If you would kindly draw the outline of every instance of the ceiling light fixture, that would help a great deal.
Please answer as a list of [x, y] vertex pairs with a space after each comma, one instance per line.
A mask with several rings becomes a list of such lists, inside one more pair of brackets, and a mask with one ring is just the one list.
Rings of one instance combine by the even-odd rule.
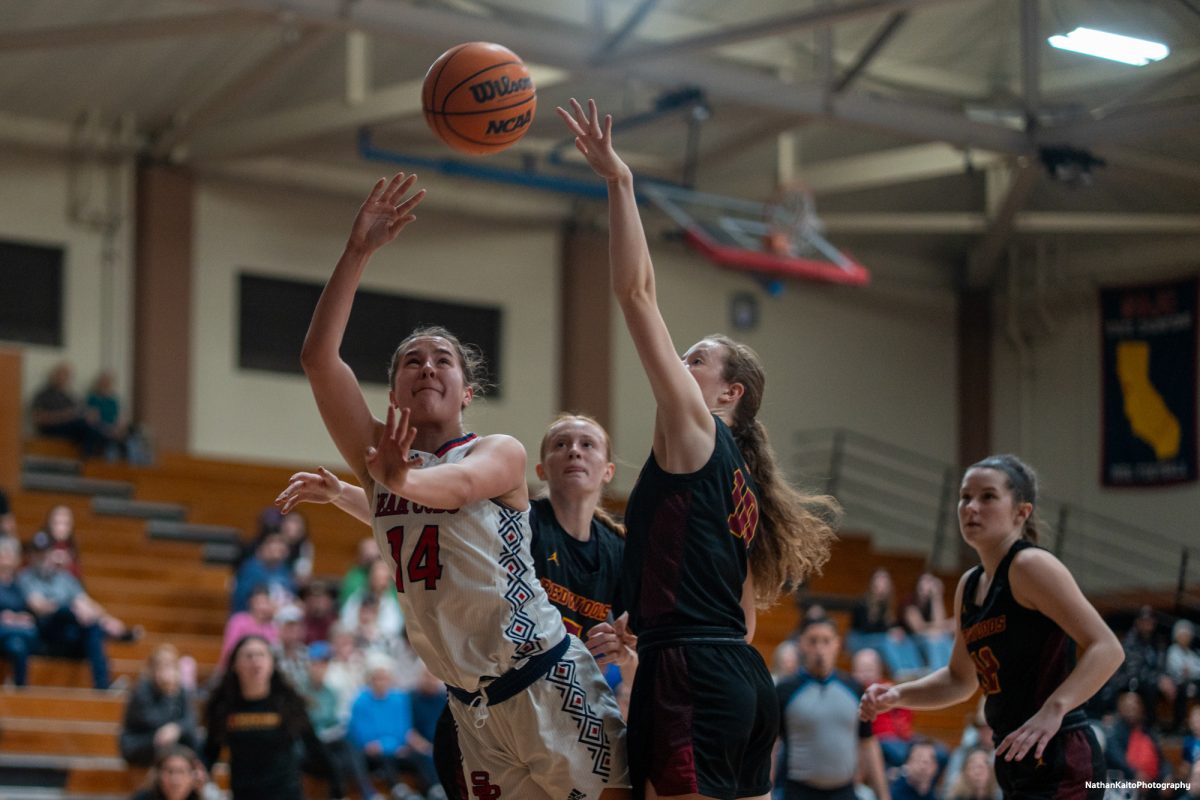
[[1079, 27], [1065, 35], [1056, 35], [1048, 38], [1049, 44], [1056, 48], [1119, 62], [1135, 66], [1142, 66], [1164, 59], [1171, 51], [1165, 44], [1083, 27]]

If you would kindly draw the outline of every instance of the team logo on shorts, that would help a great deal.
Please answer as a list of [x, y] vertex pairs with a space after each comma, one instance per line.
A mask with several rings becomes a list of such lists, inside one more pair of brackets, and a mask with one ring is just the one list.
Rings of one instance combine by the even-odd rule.
[[551, 669], [546, 678], [558, 691], [563, 699], [562, 710], [573, 718], [579, 731], [578, 741], [584, 745], [593, 759], [592, 771], [606, 782], [610, 776], [612, 755], [611, 746], [604, 728], [603, 720], [592, 708], [588, 702], [586, 693], [578, 681], [574, 662], [568, 659], [562, 659]]
[[572, 790], [565, 800], [584, 800], [588, 796], [583, 792], [582, 792], [577, 789], [572, 789]]
[[474, 771], [470, 773], [471, 787], [471, 795], [482, 800], [494, 800], [501, 797], [501, 790], [499, 786], [490, 782], [490, 774], [485, 771]]

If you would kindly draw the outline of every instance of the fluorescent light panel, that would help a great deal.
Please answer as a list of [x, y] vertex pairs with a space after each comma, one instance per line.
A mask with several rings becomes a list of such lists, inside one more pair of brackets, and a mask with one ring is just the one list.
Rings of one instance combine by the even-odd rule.
[[1167, 45], [1160, 43], [1083, 27], [1079, 27], [1067, 34], [1048, 37], [1048, 43], [1057, 48], [1136, 66], [1143, 66], [1151, 62], [1159, 61], [1169, 55], [1170, 51]]

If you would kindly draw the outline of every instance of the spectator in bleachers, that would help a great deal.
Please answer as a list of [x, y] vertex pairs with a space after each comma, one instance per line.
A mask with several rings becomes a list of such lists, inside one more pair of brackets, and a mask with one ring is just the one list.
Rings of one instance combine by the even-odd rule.
[[1192, 646], [1196, 628], [1190, 620], [1180, 619], [1175, 622], [1172, 631], [1172, 643], [1166, 653], [1166, 673], [1175, 685], [1174, 715], [1170, 728], [1174, 730], [1181, 730], [1184, 725], [1188, 704], [1200, 698], [1200, 654]]
[[326, 673], [325, 682], [334, 692], [338, 700], [338, 716], [343, 719], [348, 719], [351, 705], [366, 681], [365, 655], [357, 648], [354, 633], [335, 623], [330, 632], [330, 641], [333, 651], [333, 656]]
[[367, 582], [367, 576], [371, 566], [375, 562], [381, 560], [381, 554], [377, 543], [372, 536], [359, 540], [357, 551], [357, 560], [345, 573], [340, 584], [338, 601], [339, 607], [345, 604], [346, 600]]
[[154, 760], [147, 778], [145, 787], [133, 795], [131, 800], [201, 800], [206, 796], [203, 790], [207, 783], [207, 772], [194, 752], [186, 746], [172, 746], [159, 751]]
[[7, 536], [16, 538], [18, 534], [15, 517], [12, 512], [7, 494], [0, 487], [0, 536]]
[[432, 756], [432, 746], [426, 749], [425, 744], [434, 742], [438, 721], [447, 703], [447, 694], [445, 686], [423, 663], [418, 661], [416, 668], [417, 675], [410, 693], [413, 712], [413, 728], [421, 737], [416, 746], [417, 750]]
[[368, 656], [373, 653], [377, 653], [390, 656], [396, 651], [399, 645], [399, 637], [391, 636], [380, 627], [379, 620], [381, 603], [376, 596], [367, 595], [358, 609], [357, 623], [354, 631], [356, 647]]
[[180, 744], [194, 750], [199, 748], [200, 741], [191, 694], [180, 685], [179, 651], [172, 645], [164, 644], [155, 648], [148, 658], [144, 674], [130, 694], [125, 710], [119, 740], [121, 756], [128, 764], [136, 766], [150, 766], [155, 760], [155, 754]]
[[795, 674], [800, 667], [800, 659], [799, 646], [794, 639], [789, 638], [782, 641], [773, 651], [771, 671], [773, 680], [777, 684], [781, 681]]
[[301, 589], [300, 596], [304, 611], [304, 637], [306, 645], [317, 641], [328, 641], [331, 626], [337, 621], [336, 592], [330, 584], [323, 580], [312, 580]]
[[65, 551], [69, 556], [66, 569], [74, 576], [82, 581], [82, 577], [77, 539], [75, 533], [75, 520], [73, 510], [67, 505], [60, 504], [51, 507], [48, 511], [42, 528], [35, 534], [35, 538], [39, 536], [49, 536], [50, 545], [52, 549]]
[[296, 593], [296, 586], [290, 569], [286, 562], [287, 548], [282, 536], [277, 531], [264, 537], [251, 557], [247, 558], [238, 569], [232, 601], [232, 609], [234, 613], [247, 610], [250, 591], [260, 585], [266, 586], [273, 601], [278, 605], [293, 601]]
[[309, 537], [307, 519], [300, 511], [294, 511], [284, 514], [272, 505], [263, 511], [259, 517], [259, 530], [254, 540], [246, 549], [243, 555], [243, 561], [254, 553], [268, 536], [275, 534], [282, 536], [286, 549], [285, 561], [292, 575], [293, 583], [298, 587], [304, 586], [311, 577], [314, 557], [314, 547]]
[[249, 635], [256, 635], [262, 638], [273, 646], [278, 643], [278, 630], [274, 623], [275, 605], [265, 584], [259, 584], [251, 589], [247, 603], [247, 610], [236, 613], [229, 619], [224, 630], [221, 654], [218, 663], [218, 672], [223, 671], [227, 665], [228, 658], [239, 641]]
[[1184, 762], [1190, 766], [1200, 761], [1200, 704], [1192, 707], [1188, 715], [1188, 729], [1183, 741], [1181, 754]]
[[993, 754], [991, 750], [977, 746], [967, 753], [962, 770], [946, 793], [946, 800], [1001, 800], [1002, 796], [993, 767]]
[[859, 719], [858, 705], [863, 690], [851, 677], [836, 670], [840, 641], [835, 623], [829, 618], [804, 619], [800, 633], [801, 669], [796, 675], [777, 685], [780, 711], [781, 768], [777, 771], [776, 786], [783, 786], [786, 800], [853, 800], [855, 796], [854, 781], [860, 774], [879, 800], [890, 800], [882, 755], [869, 723]]
[[259, 636], [249, 635], [237, 642], [230, 655], [228, 669], [210, 696], [205, 712], [207, 735], [202, 757], [206, 767], [211, 769], [225, 746], [229, 749], [229, 774], [233, 800], [298, 800], [302, 799], [301, 764], [305, 760], [315, 772], [328, 780], [330, 798], [343, 797], [340, 775], [333, 769], [326, 750], [314, 732], [303, 697], [277, 672], [269, 641]]
[[980, 697], [977, 707], [968, 720], [958, 746], [951, 752], [944, 776], [946, 785], [954, 785], [963, 770], [967, 754], [977, 748], [982, 748], [990, 754], [994, 752], [995, 746], [991, 729], [987, 722], [984, 710], [986, 695]]
[[109, 371], [104, 370], [97, 374], [85, 399], [86, 407], [95, 412], [95, 423], [109, 440], [115, 443], [126, 441], [130, 429], [128, 417], [122, 413], [120, 400], [117, 396], [113, 374]]
[[[877, 715], [872, 723], [872, 730], [880, 745], [885, 763], [890, 767], [899, 767], [905, 763], [911, 744], [914, 739], [912, 721], [913, 713], [910, 709], [895, 708]], [[855, 681], [861, 686], [868, 686], [878, 683], [892, 685], [884, 679], [882, 659], [877, 651], [871, 648], [866, 648], [854, 653], [851, 662], [851, 673]]]
[[137, 639], [138, 632], [107, 612], [101, 605], [87, 595], [79, 581], [64, 568], [70, 556], [63, 550], [54, 549], [48, 536], [34, 536], [31, 564], [18, 575], [18, 585], [25, 594], [28, 605], [36, 617], [39, 637], [50, 655], [86, 658], [90, 663], [95, 688], [109, 688], [109, 668], [104, 643], [106, 637], [128, 640]]
[[342, 607], [340, 615], [340, 621], [343, 627], [355, 630], [359, 627], [359, 610], [367, 598], [375, 598], [378, 608], [378, 616], [376, 622], [380, 635], [393, 639], [399, 638], [403, 629], [403, 615], [399, 605], [394, 575], [384, 559], [377, 559], [369, 568], [366, 583], [348, 597]]
[[869, 647], [878, 651], [883, 657], [890, 673], [899, 682], [919, 676], [923, 672], [922, 660], [915, 644], [901, 625], [896, 616], [894, 583], [888, 570], [880, 567], [872, 573], [866, 593], [853, 609], [851, 627], [848, 637], [848, 643], [851, 653]]
[[938, 763], [935, 745], [930, 740], [918, 738], [910, 745], [907, 756], [899, 775], [892, 782], [890, 788], [892, 800], [933, 800], [937, 797], [936, 788], [936, 780], [938, 772]]
[[367, 661], [367, 687], [361, 692], [352, 705], [349, 723], [351, 740], [362, 750], [370, 767], [381, 770], [388, 785], [393, 787], [393, 797], [405, 798], [400, 773], [416, 771], [425, 791], [439, 784], [430, 754], [432, 749], [431, 743], [419, 734], [412, 726], [412, 703], [409, 694], [394, 687], [396, 665], [390, 658], [373, 653]]
[[49, 374], [47, 381], [34, 397], [31, 404], [31, 413], [33, 424], [39, 433], [46, 436], [67, 439], [79, 446], [83, 457], [102, 456], [113, 442], [100, 427], [97, 412], [88, 408], [71, 392], [72, 370], [68, 364], [60, 363]]
[[17, 582], [17, 572], [20, 564], [21, 552], [20, 544], [13, 536], [0, 536], [0, 654], [11, 662], [13, 682], [16, 686], [25, 686], [27, 682], [28, 658], [35, 648], [38, 640], [35, 619], [28, 606], [25, 593]]
[[1157, 619], [1151, 606], [1142, 606], [1133, 625], [1122, 641], [1126, 659], [1114, 678], [1119, 692], [1131, 691], [1141, 695], [1148, 725], [1155, 725], [1159, 698], [1165, 696], [1170, 702], [1174, 700], [1174, 684], [1165, 673], [1165, 651], [1157, 637]]
[[1131, 690], [1118, 697], [1117, 718], [1106, 734], [1105, 758], [1110, 768], [1120, 770], [1128, 780], [1149, 781], [1163, 780], [1170, 776], [1172, 769], [1162, 750], [1158, 735], [1149, 724], [1141, 696]]
[[1188, 800], [1195, 800], [1200, 797], [1200, 759], [1192, 763], [1189, 771], [1187, 781], [1191, 785], [1184, 797]]
[[339, 715], [339, 701], [336, 694], [326, 681], [328, 667], [333, 655], [332, 647], [325, 641], [317, 641], [309, 644], [308, 676], [305, 682], [304, 694], [308, 702], [309, 716], [317, 735], [325, 745], [335, 769], [338, 769], [345, 785], [352, 779], [358, 787], [363, 800], [383, 800], [383, 796], [377, 794], [369, 776], [364, 755], [348, 739], [347, 719]]
[[277, 662], [277, 667], [296, 689], [302, 689], [308, 678], [308, 649], [304, 641], [303, 611], [293, 603], [282, 607], [275, 615], [274, 622], [279, 635]]
[[948, 617], [945, 610], [944, 585], [940, 578], [927, 571], [918, 576], [913, 595], [905, 607], [903, 614], [903, 623], [919, 646], [929, 671], [948, 665], [953, 645], [953, 617]]

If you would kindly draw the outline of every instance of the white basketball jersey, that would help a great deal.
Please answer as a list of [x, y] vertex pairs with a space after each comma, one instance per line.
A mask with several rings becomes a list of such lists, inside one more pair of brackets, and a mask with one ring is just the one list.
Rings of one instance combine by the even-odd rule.
[[[497, 677], [558, 643], [566, 633], [561, 618], [549, 601], [534, 572], [530, 548], [529, 512], [511, 510], [487, 499], [456, 509], [429, 509], [374, 485], [373, 530], [382, 554], [392, 567], [411, 645], [438, 679], [468, 691], [478, 691], [481, 677]], [[462, 461], [480, 440], [472, 433], [443, 445], [436, 453], [410, 452], [420, 458], [420, 468]]]

